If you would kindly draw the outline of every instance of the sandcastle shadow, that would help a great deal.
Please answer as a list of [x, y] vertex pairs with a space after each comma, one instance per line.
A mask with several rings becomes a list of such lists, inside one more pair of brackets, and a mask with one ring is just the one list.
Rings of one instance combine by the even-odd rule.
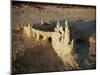
[[[78, 21], [70, 22], [70, 26], [71, 24], [73, 27], [73, 24], [75, 29], [73, 30], [76, 30], [75, 35], [74, 37], [73, 32], [71, 32], [73, 37], [71, 38], [75, 39], [75, 46], [74, 44], [77, 53], [78, 53], [80, 68], [81, 69], [95, 69], [96, 67], [96, 62], [95, 64], [91, 64], [95, 61], [91, 61], [90, 57], [91, 59], [92, 56], [90, 54], [92, 50], [89, 48], [91, 47], [90, 44], [89, 39], [92, 35], [96, 34], [96, 21], [94, 20], [90, 21], [76, 20]], [[94, 57], [93, 56], [92, 60], [96, 60], [97, 59], [93, 58], [97, 56], [95, 54]], [[76, 35], [79, 34], [79, 36]]]

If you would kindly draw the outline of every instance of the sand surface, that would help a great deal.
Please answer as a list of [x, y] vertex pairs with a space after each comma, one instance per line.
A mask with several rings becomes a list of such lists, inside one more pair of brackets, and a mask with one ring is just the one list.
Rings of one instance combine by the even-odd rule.
[[[12, 8], [12, 57], [12, 67], [13, 73], [29, 73], [50, 72], [61, 71], [65, 71], [64, 63], [62, 61], [57, 55], [55, 51], [54, 51], [50, 42], [40, 41], [36, 41], [32, 39], [28, 40], [26, 37], [25, 39], [23, 33], [22, 35], [22, 30], [17, 30], [21, 24], [26, 24], [30, 23], [31, 24], [35, 24], [40, 23], [41, 18], [42, 19], [46, 22], [51, 21], [55, 22], [58, 20], [62, 21], [60, 22], [63, 26], [63, 20], [67, 19], [68, 20], [70, 25], [75, 26], [75, 29], [71, 30], [77, 30], [76, 34], [73, 34], [76, 35], [79, 33], [83, 34], [81, 35], [79, 35], [79, 37], [77, 41], [75, 42], [77, 43], [75, 46], [77, 54], [78, 52], [79, 59], [80, 69], [94, 69], [96, 65], [95, 54], [96, 49], [95, 48], [95, 42], [91, 42], [96, 40], [94, 38], [89, 42], [88, 42], [90, 35], [92, 38], [92, 35], [96, 34], [96, 15], [96, 11], [95, 7], [75, 7], [73, 6], [64, 8], [52, 5], [47, 6], [37, 5], [37, 8], [34, 4], [30, 6], [31, 5], [20, 4], [22, 5], [13, 5]], [[38, 28], [46, 29], [49, 31], [50, 31], [48, 27], [42, 26], [40, 26], [34, 25]], [[73, 38], [75, 38], [74, 37], [72, 34]], [[82, 40], [79, 39], [81, 38]], [[88, 41], [87, 39], [88, 37]]]

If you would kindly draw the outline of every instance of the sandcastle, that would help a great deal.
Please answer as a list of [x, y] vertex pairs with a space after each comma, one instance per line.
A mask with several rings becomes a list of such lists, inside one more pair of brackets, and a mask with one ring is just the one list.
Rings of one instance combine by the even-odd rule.
[[73, 40], [70, 40], [70, 32], [68, 24], [68, 23], [67, 19], [65, 22], [65, 26], [63, 30], [63, 28], [60, 24], [59, 21], [58, 21], [56, 26], [54, 30], [55, 31], [50, 32], [48, 31], [44, 31], [33, 28], [32, 28], [31, 24], [26, 25], [28, 26], [23, 26], [23, 31], [27, 37], [27, 38], [31, 39], [29, 38], [34, 38], [36, 40], [47, 40], [47, 42], [50, 37], [52, 42], [52, 46], [54, 50], [62, 60], [64, 63], [67, 71], [68, 68], [66, 67], [70, 67], [70, 69], [75, 68], [75, 69], [79, 68], [79, 67], [75, 59], [77, 58], [73, 56], [72, 53], [74, 50], [73, 44]]

